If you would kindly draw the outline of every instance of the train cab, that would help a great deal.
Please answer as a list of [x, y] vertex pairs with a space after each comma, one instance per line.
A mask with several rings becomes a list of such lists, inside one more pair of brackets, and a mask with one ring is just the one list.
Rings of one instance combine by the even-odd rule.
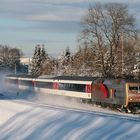
[[138, 82], [128, 82], [127, 84], [126, 82], [126, 87], [127, 101], [129, 103], [139, 103], [140, 101], [140, 83]]

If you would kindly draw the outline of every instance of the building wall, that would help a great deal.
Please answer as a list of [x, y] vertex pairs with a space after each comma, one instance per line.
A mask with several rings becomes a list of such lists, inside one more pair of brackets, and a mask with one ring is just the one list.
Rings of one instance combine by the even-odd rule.
[[21, 64], [30, 65], [30, 64], [32, 60], [32, 58], [28, 57], [22, 57], [21, 59], [20, 57], [20, 62]]
[[21, 73], [24, 73], [29, 74], [31, 69], [31, 64], [30, 66], [32, 59], [33, 58], [27, 57], [22, 57], [21, 59], [20, 57], [20, 62], [22, 66]]

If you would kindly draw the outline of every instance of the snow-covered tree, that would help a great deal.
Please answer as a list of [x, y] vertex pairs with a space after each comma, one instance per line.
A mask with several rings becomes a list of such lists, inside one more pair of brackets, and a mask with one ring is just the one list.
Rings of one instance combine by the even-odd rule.
[[136, 60], [136, 62], [134, 66], [134, 71], [133, 72], [135, 76], [135, 78], [140, 78], [140, 47], [138, 46], [135, 51], [136, 51], [136, 56], [135, 54]]
[[83, 47], [79, 47], [77, 52], [72, 56], [72, 70], [74, 75], [90, 76], [94, 76], [97, 75], [98, 71], [94, 66], [95, 64], [93, 63], [97, 61], [95, 61], [96, 57], [96, 53], [95, 55], [94, 50], [92, 47], [87, 47], [86, 42]]
[[114, 68], [116, 63], [115, 60], [115, 53], [119, 50], [120, 50], [122, 42], [122, 35], [124, 39], [124, 43], [130, 40], [135, 40], [136, 38], [136, 32], [134, 24], [134, 17], [130, 14], [129, 14], [127, 6], [123, 4], [115, 3], [111, 3], [103, 4], [98, 3], [93, 6], [91, 5], [87, 13], [84, 17], [82, 21], [82, 27], [83, 27], [82, 31], [80, 35], [80, 42], [86, 41], [88, 45], [88, 46], [93, 47], [94, 51], [95, 51], [97, 59], [97, 62], [94, 62], [94, 67], [98, 68], [99, 71], [101, 71], [102, 75], [107, 77], [111, 77], [114, 73]]
[[59, 67], [58, 72], [59, 70], [59, 75], [71, 75], [70, 71], [71, 69], [71, 53], [69, 47], [67, 47], [63, 53], [59, 60]]
[[133, 45], [129, 42], [125, 42], [124, 45], [124, 47], [120, 46], [118, 48], [114, 54], [113, 53], [114, 57], [114, 63], [112, 67], [113, 76], [116, 77], [121, 77], [125, 78], [125, 77], [129, 78], [133, 77], [134, 74], [133, 73], [134, 67], [136, 63], [136, 59], [135, 55], [136, 53]]
[[40, 47], [40, 45], [37, 45], [35, 48], [34, 54], [32, 58], [31, 67], [31, 75], [35, 76], [36, 77], [41, 75], [43, 71], [42, 72], [42, 67], [47, 57], [46, 50], [45, 52], [44, 46]]
[[53, 58], [48, 57], [44, 63], [43, 68], [43, 75], [58, 75], [58, 60]]
[[15, 71], [15, 67], [16, 68], [20, 69], [20, 58], [22, 54], [20, 50], [16, 48], [12, 48], [6, 45], [0, 45], [0, 70], [7, 70], [13, 72]]

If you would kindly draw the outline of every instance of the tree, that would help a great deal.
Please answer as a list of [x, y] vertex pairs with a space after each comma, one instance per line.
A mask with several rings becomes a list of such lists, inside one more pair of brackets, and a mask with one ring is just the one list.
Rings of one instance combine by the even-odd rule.
[[71, 71], [71, 53], [69, 47], [67, 47], [63, 53], [60, 59], [59, 60], [59, 68], [58, 72], [59, 70], [59, 75], [67, 75], [71, 74], [70, 69]]
[[134, 67], [136, 63], [136, 58], [135, 54], [136, 54], [134, 47], [131, 43], [132, 42], [125, 42], [124, 45], [125, 46], [121, 48], [119, 47], [114, 55], [114, 66], [113, 70], [112, 70], [114, 74], [116, 77], [120, 77], [121, 76], [126, 77], [128, 78], [133, 76], [134, 75], [133, 73]]
[[[117, 3], [110, 3], [102, 5], [99, 3], [94, 6], [91, 6], [88, 10], [87, 14], [83, 19], [81, 23], [83, 28], [81, 33], [80, 36], [80, 42], [85, 41], [87, 42], [88, 46], [93, 47], [97, 57], [94, 63], [95, 63], [94, 67], [98, 68], [98, 69], [102, 74], [102, 75], [106, 77], [110, 77], [114, 76], [114, 70], [118, 64], [115, 60], [118, 50], [121, 50], [122, 42], [122, 37], [123, 35], [124, 42], [128, 42], [128, 40], [135, 40], [136, 38], [136, 31], [134, 27], [134, 22], [135, 20], [133, 16], [128, 13], [128, 10], [126, 5]], [[123, 65], [121, 64], [118, 66], [120, 67]], [[126, 44], [125, 47], [127, 47]]]
[[43, 74], [46, 75], [57, 75], [58, 73], [58, 63], [57, 59], [51, 58], [48, 57], [44, 63], [43, 66]]
[[135, 49], [136, 55], [135, 53], [136, 63], [133, 64], [135, 64], [134, 68], [134, 72], [135, 78], [139, 79], [138, 78], [140, 79], [140, 38], [138, 38]]
[[5, 45], [0, 45], [0, 70], [14, 71], [15, 69], [15, 67], [19, 69], [20, 67], [20, 58], [22, 54], [22, 53], [19, 49], [15, 48], [10, 48], [9, 46]]
[[47, 55], [43, 45], [41, 48], [40, 45], [37, 45], [35, 48], [34, 54], [32, 58], [31, 67], [31, 75], [35, 77], [36, 77], [41, 75], [43, 71], [42, 70], [43, 65], [48, 55]]
[[86, 43], [85, 44], [83, 47], [79, 47], [77, 52], [72, 56], [72, 63], [71, 67], [72, 65], [73, 74], [78, 75], [91, 76], [95, 75], [94, 76], [98, 73], [96, 73], [96, 69], [94, 67], [94, 62], [96, 61], [94, 61], [96, 57], [96, 53], [95, 55], [94, 50], [92, 47], [88, 47]]

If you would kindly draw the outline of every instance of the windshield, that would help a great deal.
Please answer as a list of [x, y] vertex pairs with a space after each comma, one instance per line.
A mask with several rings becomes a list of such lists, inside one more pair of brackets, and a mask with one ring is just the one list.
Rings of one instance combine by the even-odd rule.
[[129, 87], [129, 91], [139, 92], [140, 94], [140, 86], [138, 85], [130, 85]]

